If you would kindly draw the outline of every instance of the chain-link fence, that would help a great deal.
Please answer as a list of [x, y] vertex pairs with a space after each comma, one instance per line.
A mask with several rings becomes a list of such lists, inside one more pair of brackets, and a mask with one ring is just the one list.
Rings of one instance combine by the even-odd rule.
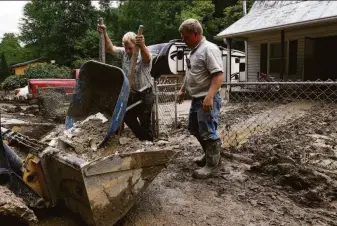
[[292, 153], [297, 153], [301, 162], [308, 162], [312, 165], [315, 165], [328, 170], [337, 170], [337, 117], [337, 82], [325, 82], [317, 81], [315, 82], [261, 82], [231, 83], [225, 84], [230, 91], [228, 103], [223, 107], [223, 111], [220, 115], [220, 122], [225, 125], [220, 132], [224, 147], [228, 149], [246, 148], [250, 146], [261, 147], [261, 152], [268, 150], [275, 150], [279, 153], [287, 152], [287, 154], [293, 158]]
[[[153, 116], [153, 127], [155, 134], [159, 137], [164, 134], [168, 134], [171, 130], [176, 128], [177, 124], [178, 117], [177, 112], [177, 105], [176, 103], [177, 93], [181, 86], [181, 83], [179, 83], [179, 77], [173, 77], [167, 78], [161, 78], [155, 81], [155, 100]], [[65, 117], [74, 91], [74, 87], [68, 86], [63, 86], [61, 87], [39, 87], [37, 90], [40, 111], [42, 112], [45, 117], [52, 118], [58, 120], [63, 121]]]
[[52, 118], [57, 120], [64, 121], [65, 116], [66, 116], [69, 105], [71, 101], [72, 95], [74, 91], [75, 86], [63, 86], [61, 87], [39, 87], [37, 90], [38, 99], [40, 111], [42, 112], [45, 117]]
[[180, 88], [181, 84], [179, 84], [179, 77], [173, 77], [169, 78], [160, 78], [155, 81], [155, 108], [154, 112], [155, 130], [158, 137], [164, 134], [168, 134], [171, 130], [176, 128], [177, 124], [178, 117], [177, 108], [176, 97], [177, 99], [177, 93]]
[[337, 82], [329, 81], [318, 81], [314, 82], [253, 82], [225, 84], [229, 94], [227, 102], [222, 108], [220, 115], [220, 126], [219, 131], [223, 145], [222, 156], [228, 158], [247, 163], [251, 173], [258, 173], [260, 178], [267, 177], [272, 179], [267, 184], [271, 183], [280, 187], [284, 187], [288, 197], [301, 204], [310, 207], [318, 207], [325, 206], [330, 208], [329, 204], [336, 200], [335, 194], [337, 174]]

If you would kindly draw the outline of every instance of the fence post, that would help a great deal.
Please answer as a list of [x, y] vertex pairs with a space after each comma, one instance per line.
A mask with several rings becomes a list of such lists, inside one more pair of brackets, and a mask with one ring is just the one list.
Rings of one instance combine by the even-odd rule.
[[155, 96], [155, 105], [156, 121], [155, 119], [156, 127], [156, 137], [159, 138], [159, 113], [158, 110], [159, 112], [158, 104], [159, 106], [158, 94], [159, 96], [158, 90], [157, 83], [158, 85], [158, 81], [157, 78], [154, 82]]
[[174, 88], [175, 96], [175, 101], [174, 105], [175, 109], [175, 129], [177, 128], [178, 120], [177, 105], [177, 100], [178, 96], [177, 91], [179, 87], [178, 86], [179, 79], [177, 75], [176, 80], [176, 84]]

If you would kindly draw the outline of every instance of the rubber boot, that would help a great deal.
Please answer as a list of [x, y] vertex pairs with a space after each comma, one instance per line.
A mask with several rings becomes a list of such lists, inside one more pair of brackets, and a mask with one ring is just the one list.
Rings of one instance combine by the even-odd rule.
[[205, 141], [198, 139], [198, 140], [202, 147], [204, 154], [201, 156], [194, 158], [193, 160], [196, 165], [200, 167], [204, 167], [206, 164], [206, 157], [205, 153], [206, 153]]
[[210, 140], [205, 142], [206, 152], [206, 165], [202, 168], [194, 171], [192, 176], [195, 178], [200, 179], [205, 179], [210, 177], [214, 171], [218, 168], [220, 160], [220, 156], [221, 144], [219, 140]]

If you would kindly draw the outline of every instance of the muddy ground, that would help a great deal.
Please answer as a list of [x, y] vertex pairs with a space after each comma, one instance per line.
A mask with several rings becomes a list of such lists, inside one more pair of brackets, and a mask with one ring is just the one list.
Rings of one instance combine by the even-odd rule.
[[[224, 158], [221, 168], [212, 178], [205, 180], [198, 180], [192, 179], [191, 174], [196, 167], [192, 162], [193, 157], [201, 153], [198, 149], [198, 144], [194, 138], [182, 135], [176, 138], [185, 145], [185, 149], [155, 180], [141, 199], [122, 221], [119, 225], [337, 225], [336, 196], [336, 172], [331, 161], [337, 159], [335, 154], [337, 125], [335, 118], [337, 111], [337, 105], [314, 108], [303, 117], [265, 133], [256, 135], [248, 139], [248, 142], [241, 147], [223, 151], [233, 153], [240, 157], [232, 160]], [[243, 119], [247, 116], [246, 111], [235, 109], [236, 117]], [[227, 111], [228, 116], [234, 112]], [[238, 112], [244, 112], [240, 116]]]
[[[337, 213], [336, 209], [337, 189], [336, 183], [337, 175], [336, 151], [337, 125], [336, 119], [337, 113], [337, 105], [314, 106], [302, 116], [270, 130], [260, 132], [252, 136], [240, 147], [224, 149], [221, 167], [212, 178], [205, 180], [197, 180], [192, 178], [192, 171], [197, 168], [191, 160], [202, 152], [196, 139], [188, 135], [186, 127], [186, 113], [180, 119], [179, 130], [160, 143], [167, 145], [178, 145], [182, 150], [166, 169], [161, 172], [134, 206], [128, 213], [117, 225], [123, 226], [130, 225], [266, 225], [337, 225]], [[248, 106], [239, 104], [224, 106], [220, 117], [221, 121], [220, 132], [256, 114], [260, 114], [277, 106], [264, 103], [252, 103]], [[52, 212], [41, 216], [39, 225], [47, 226], [64, 225], [76, 226], [84, 224], [77, 219], [64, 213], [58, 214]], [[130, 140], [124, 139], [124, 147], [128, 147]]]

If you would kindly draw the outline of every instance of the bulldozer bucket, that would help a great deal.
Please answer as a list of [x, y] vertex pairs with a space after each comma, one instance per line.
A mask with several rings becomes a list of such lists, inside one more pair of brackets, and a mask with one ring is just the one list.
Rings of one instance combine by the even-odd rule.
[[[114, 154], [94, 160], [85, 160], [71, 153], [48, 147], [40, 155], [41, 163], [53, 206], [61, 200], [67, 205], [69, 209], [81, 215], [82, 219], [89, 225], [106, 226], [111, 226], [124, 216], [148, 186], [173, 157], [176, 152], [170, 149], [164, 150]], [[129, 86], [128, 81], [121, 69], [94, 61], [90, 61], [82, 65], [72, 102], [69, 107], [66, 122], [66, 128], [71, 128], [76, 121], [81, 121], [89, 116], [100, 112], [111, 117], [110, 126], [101, 144], [113, 135], [122, 121], [126, 110]], [[113, 149], [112, 144], [107, 144], [107, 149]]]
[[45, 165], [48, 165], [48, 175], [59, 175], [53, 179], [49, 187], [53, 188], [52, 194], [56, 197], [61, 198], [72, 211], [80, 214], [82, 218], [88, 225], [107, 226], [111, 226], [124, 216], [148, 186], [174, 156], [176, 152], [174, 150], [166, 149], [167, 150], [138, 152], [114, 155], [102, 158], [92, 162], [85, 162], [84, 160], [71, 155], [60, 154], [46, 155], [42, 158]]

